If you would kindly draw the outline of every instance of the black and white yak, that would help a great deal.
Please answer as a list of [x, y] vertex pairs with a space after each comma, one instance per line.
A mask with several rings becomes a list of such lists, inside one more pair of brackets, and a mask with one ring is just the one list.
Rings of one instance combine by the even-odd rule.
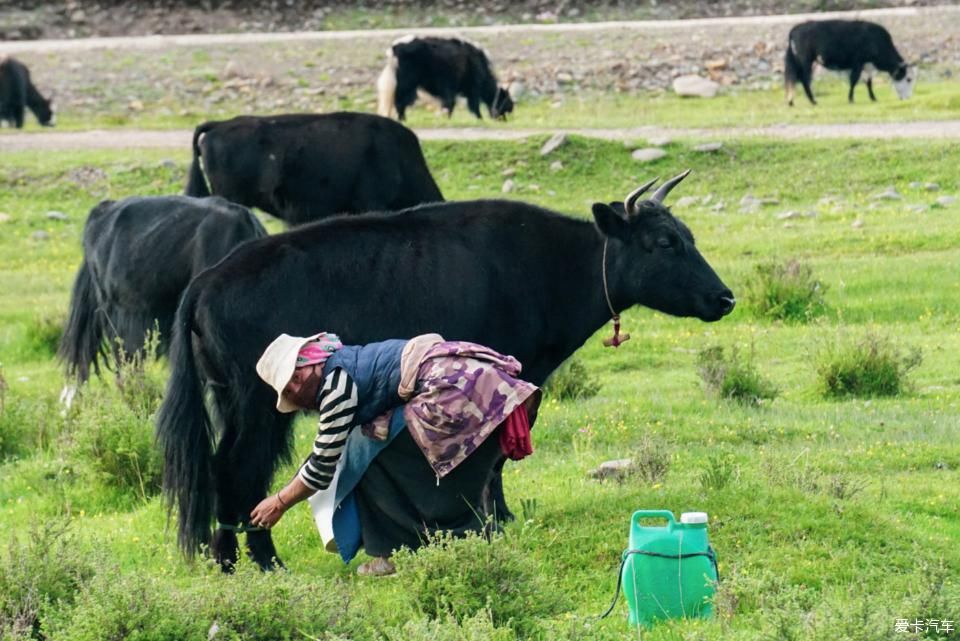
[[901, 99], [909, 98], [912, 94], [917, 76], [916, 67], [906, 62], [897, 50], [888, 31], [880, 25], [865, 21], [825, 20], [804, 22], [793, 27], [789, 33], [785, 61], [785, 85], [788, 104], [793, 105], [796, 81], [800, 81], [810, 102], [816, 104], [811, 87], [813, 67], [815, 62], [830, 70], [849, 71], [849, 102], [853, 102], [855, 86], [863, 75], [871, 101], [876, 101], [872, 82], [874, 74], [879, 70], [890, 74], [894, 88]]
[[185, 194], [198, 197], [215, 194], [249, 207], [256, 207], [295, 226], [340, 213], [357, 214], [372, 211], [397, 210], [424, 203], [443, 201], [443, 197], [428, 168], [417, 136], [403, 124], [372, 114], [339, 112], [327, 114], [294, 114], [270, 116], [240, 116], [227, 121], [211, 121], [196, 127], [193, 138], [193, 157]]
[[[245, 244], [217, 265], [195, 278], [185, 292], [177, 312], [170, 358], [172, 370], [156, 426], [165, 461], [164, 490], [178, 514], [178, 544], [191, 556], [209, 542], [212, 555], [228, 570], [238, 553], [237, 530], [247, 530], [247, 546], [254, 560], [265, 569], [279, 561], [269, 530], [249, 530], [249, 512], [265, 495], [280, 464], [290, 458], [292, 416], [275, 411], [276, 393], [256, 375], [255, 364], [266, 346], [282, 332], [304, 336], [320, 330], [334, 331], [349, 345], [436, 332], [451, 340], [471, 340], [515, 356], [523, 365], [523, 378], [539, 385], [614, 315], [638, 304], [672, 315], [716, 322], [733, 310], [735, 297], [699, 252], [689, 229], [671, 213], [662, 201], [686, 173], [666, 182], [648, 199], [639, 198], [656, 180], [634, 191], [622, 202], [593, 204], [593, 221], [577, 219], [517, 201], [486, 200], [427, 205], [400, 212], [333, 218]], [[490, 480], [499, 515], [506, 514], [499, 473]], [[204, 389], [211, 391], [211, 412], [204, 406]]]
[[52, 101], [43, 97], [31, 81], [30, 73], [27, 67], [16, 59], [8, 57], [0, 60], [0, 126], [7, 123], [16, 128], [22, 128], [24, 123], [25, 108], [29, 108], [42, 126], [55, 126], [55, 115]]
[[458, 94], [466, 98], [468, 108], [477, 118], [481, 118], [480, 105], [485, 103], [492, 119], [505, 119], [513, 110], [514, 104], [507, 89], [499, 86], [486, 53], [483, 49], [465, 40], [454, 38], [418, 37], [410, 35], [396, 40], [387, 51], [387, 63], [378, 80], [378, 114], [388, 117], [395, 113], [400, 120], [405, 120], [406, 109], [416, 101], [418, 87], [437, 98], [448, 116], [452, 114]]
[[83, 231], [83, 259], [73, 286], [68, 317], [58, 354], [74, 384], [65, 388], [62, 399], [68, 406], [78, 387], [88, 379], [92, 371], [99, 374], [101, 358], [109, 366], [125, 355], [130, 356], [143, 349], [147, 332], [155, 327], [159, 330], [159, 352], [165, 353], [170, 343], [171, 327], [180, 296], [191, 279], [204, 269], [216, 263], [243, 242], [265, 236], [266, 230], [248, 209], [218, 197], [199, 199], [177, 196], [133, 197], [118, 201], [104, 200], [91, 210]]

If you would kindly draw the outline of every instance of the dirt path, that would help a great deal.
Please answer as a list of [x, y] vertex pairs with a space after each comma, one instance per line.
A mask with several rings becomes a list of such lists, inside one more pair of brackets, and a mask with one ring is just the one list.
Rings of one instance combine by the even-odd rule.
[[791, 25], [804, 20], [833, 18], [850, 19], [894, 19], [936, 14], [948, 20], [953, 16], [960, 20], [960, 6], [942, 5], [933, 7], [908, 7], [816, 13], [675, 20], [654, 20], [584, 23], [504, 25], [473, 27], [328, 31], [267, 33], [211, 34], [174, 35], [0, 42], [0, 55], [28, 52], [45, 53], [64, 51], [87, 51], [95, 49], [163, 49], [180, 46], [238, 45], [309, 41], [317, 42], [402, 36], [413, 31], [425, 35], [485, 35], [564, 34], [589, 33], [612, 30], [670, 30], [698, 28], [711, 28], [722, 29], [734, 26], [754, 26]]
[[[911, 138], [918, 139], [960, 139], [960, 120], [900, 123], [855, 123], [820, 125], [775, 125], [760, 127], [714, 129], [644, 127], [624, 129], [557, 129], [423, 128], [415, 130], [421, 140], [515, 140], [528, 137], [563, 133], [610, 140], [640, 140], [665, 137], [672, 138], [721, 140], [727, 138], [748, 136], [781, 139], [827, 139], [846, 138], [879, 139]], [[188, 130], [156, 131], [152, 130], [116, 129], [72, 132], [45, 131], [36, 133], [0, 135], [0, 152], [36, 150], [115, 149], [162, 148], [189, 150], [192, 132]]]

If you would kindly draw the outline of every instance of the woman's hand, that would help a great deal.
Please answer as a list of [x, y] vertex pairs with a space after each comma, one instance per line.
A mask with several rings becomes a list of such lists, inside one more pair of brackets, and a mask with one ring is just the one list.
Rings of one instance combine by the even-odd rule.
[[250, 515], [250, 525], [257, 527], [263, 527], [269, 529], [278, 522], [285, 512], [287, 508], [276, 494], [263, 499], [253, 510]]

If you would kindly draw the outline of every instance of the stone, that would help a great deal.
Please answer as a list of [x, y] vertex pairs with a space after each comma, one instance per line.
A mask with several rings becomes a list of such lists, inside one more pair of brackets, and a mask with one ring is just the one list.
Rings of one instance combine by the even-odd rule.
[[48, 220], [66, 221], [70, 218], [63, 212], [53, 210], [55, 211], [48, 211], [45, 216]]
[[501, 174], [504, 177], [511, 177], [515, 175], [516, 173], [516, 169], [511, 167], [512, 168], [507, 168], [502, 171]]
[[936, 199], [936, 204], [942, 207], [946, 207], [954, 204], [958, 200], [952, 196], [941, 196]]
[[928, 191], [939, 191], [940, 187], [939, 184], [935, 183], [925, 183], [924, 185], [924, 189]]
[[871, 198], [874, 200], [898, 200], [902, 199], [902, 195], [893, 187], [890, 187], [884, 191], [874, 195]]
[[926, 212], [928, 210], [928, 206], [923, 204], [915, 204], [907, 207], [907, 210], [912, 213], [916, 213], [917, 214]]
[[551, 171], [556, 172], [562, 170], [564, 166], [562, 162], [558, 160], [551, 163], [550, 168]]
[[617, 460], [612, 460], [601, 463], [596, 469], [590, 472], [589, 476], [600, 481], [610, 479], [618, 481], [623, 480], [637, 471], [637, 467], [633, 460], [629, 459], [621, 459]]
[[659, 147], [665, 146], [671, 143], [672, 139], [668, 136], [655, 136], [648, 139], [647, 142], [650, 146]]
[[558, 72], [556, 75], [556, 79], [559, 84], [571, 84], [574, 79], [573, 75], [567, 72]]
[[859, 229], [863, 227], [864, 226], [864, 222], [861, 218], [857, 218], [851, 225], [851, 227], [855, 229]]
[[502, 185], [501, 190], [502, 193], [512, 193], [515, 189], [515, 184], [512, 179], [508, 178]]
[[4, 212], [0, 212], [0, 223], [4, 223], [8, 222], [12, 219], [10, 215]]
[[700, 203], [700, 198], [693, 196], [685, 196], [680, 198], [674, 203], [674, 207], [679, 208], [686, 208], [691, 207]]
[[723, 58], [718, 58], [705, 61], [705, 66], [707, 70], [712, 71], [716, 71], [723, 70], [727, 68], [728, 64], [727, 60]]
[[562, 133], [555, 134], [544, 144], [540, 150], [540, 155], [545, 156], [556, 150], [566, 142], [566, 135]]
[[723, 142], [707, 142], [709, 143], [704, 143], [694, 146], [692, 150], [699, 152], [715, 152], [719, 150], [723, 147]]
[[783, 212], [777, 214], [776, 217], [779, 220], [787, 220], [799, 217], [801, 215], [796, 211], [791, 210]]
[[711, 80], [692, 74], [680, 76], [674, 79], [672, 85], [674, 91], [677, 95], [687, 97], [696, 97], [711, 98], [715, 96], [719, 88], [719, 84]]
[[178, 165], [174, 160], [170, 159], [164, 159], [160, 161], [159, 166], [163, 168], [170, 169], [176, 169]]
[[31, 234], [31, 239], [38, 241], [45, 241], [50, 239], [50, 234], [43, 230], [37, 230]]
[[646, 148], [638, 149], [632, 152], [631, 156], [635, 161], [642, 162], [651, 162], [665, 157], [667, 154], [665, 150], [655, 147]]
[[513, 100], [515, 101], [524, 97], [528, 92], [525, 84], [521, 81], [515, 80], [508, 85], [508, 92]]
[[133, 99], [128, 104], [128, 108], [132, 111], [138, 112], [143, 110], [144, 106], [143, 102], [137, 99]]

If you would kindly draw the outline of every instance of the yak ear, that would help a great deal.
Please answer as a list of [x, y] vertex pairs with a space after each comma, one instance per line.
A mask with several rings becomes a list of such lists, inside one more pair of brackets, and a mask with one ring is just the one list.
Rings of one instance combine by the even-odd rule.
[[[625, 240], [629, 237], [629, 224], [622, 213], [620, 213], [611, 206], [603, 203], [595, 203], [592, 207], [595, 222], [598, 228], [604, 236]], [[621, 209], [623, 207], [622, 203], [618, 203]]]

